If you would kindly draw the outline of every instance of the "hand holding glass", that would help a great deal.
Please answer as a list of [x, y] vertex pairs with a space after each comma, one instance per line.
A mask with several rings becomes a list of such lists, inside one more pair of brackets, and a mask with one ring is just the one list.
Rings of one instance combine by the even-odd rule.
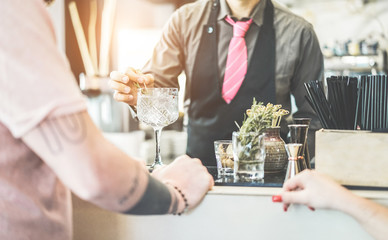
[[178, 106], [178, 88], [139, 88], [138, 90], [137, 103], [138, 117], [140, 121], [152, 127], [153, 127], [155, 133], [156, 147], [156, 153], [154, 162], [149, 170], [151, 171], [158, 166], [162, 166], [163, 164], [160, 153], [160, 137], [163, 127], [167, 126], [171, 124], [177, 120], [179, 115]]

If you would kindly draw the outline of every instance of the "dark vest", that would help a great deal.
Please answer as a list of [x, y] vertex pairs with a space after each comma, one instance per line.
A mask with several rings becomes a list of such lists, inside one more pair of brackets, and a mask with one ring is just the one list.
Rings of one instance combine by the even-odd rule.
[[271, 1], [267, 0], [266, 7], [264, 13], [264, 21], [256, 42], [253, 54], [248, 64], [247, 74], [241, 86], [234, 99], [228, 105], [224, 100], [221, 93], [222, 89], [222, 81], [219, 80], [218, 66], [217, 39], [217, 17], [219, 10], [219, 0], [214, 0], [212, 4], [212, 8], [208, 22], [204, 27], [199, 47], [194, 65], [191, 86], [191, 102], [189, 108], [189, 113], [187, 153], [189, 156], [199, 158], [205, 166], [216, 166], [214, 147], [214, 140], [232, 139], [232, 132], [239, 130], [235, 123], [236, 122], [241, 126], [244, 116], [246, 110], [251, 107], [254, 97], [258, 102], [269, 103], [267, 102], [275, 103], [275, 33], [273, 25], [274, 13], [274, 8]]

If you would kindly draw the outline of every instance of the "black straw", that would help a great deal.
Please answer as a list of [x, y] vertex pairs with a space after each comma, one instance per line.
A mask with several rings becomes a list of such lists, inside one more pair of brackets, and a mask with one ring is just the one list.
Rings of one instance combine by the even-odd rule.
[[373, 75], [365, 76], [358, 76], [360, 77], [334, 76], [326, 78], [327, 84], [327, 90], [321, 81], [311, 81], [304, 84], [305, 89], [307, 93], [306, 99], [317, 115], [323, 127], [330, 129], [360, 129], [365, 130], [382, 129], [388, 127], [388, 76], [384, 75]]

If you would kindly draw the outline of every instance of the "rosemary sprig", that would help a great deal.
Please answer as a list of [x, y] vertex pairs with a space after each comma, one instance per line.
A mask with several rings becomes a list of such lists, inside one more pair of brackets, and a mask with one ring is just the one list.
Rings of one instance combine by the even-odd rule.
[[[143, 74], [140, 69], [133, 69], [132, 67], [132, 71], [133, 70], [135, 74], [139, 75], [143, 75]], [[143, 81], [143, 87], [144, 85], [142, 92], [143, 94], [147, 92], [147, 87], [145, 83]], [[138, 82], [135, 82], [133, 83], [137, 89], [142, 88]]]
[[267, 128], [272, 127], [276, 127], [280, 126], [282, 116], [286, 115], [290, 112], [284, 109], [281, 109], [282, 105], [275, 105], [268, 103], [265, 107], [262, 102], [257, 102], [254, 97], [252, 107], [246, 110], [246, 114], [244, 115], [244, 119], [241, 127], [235, 122], [239, 129], [241, 133], [256, 132], [261, 133]]
[[141, 87], [139, 83], [138, 82], [134, 82], [134, 84], [137, 89], [141, 89], [142, 88], [142, 92], [143, 94], [147, 92], [147, 87], [145, 83], [143, 83], [144, 88]]

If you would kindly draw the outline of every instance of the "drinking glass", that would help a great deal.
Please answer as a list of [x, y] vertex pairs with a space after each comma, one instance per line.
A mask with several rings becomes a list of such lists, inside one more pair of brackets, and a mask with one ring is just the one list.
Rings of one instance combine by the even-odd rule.
[[160, 153], [160, 139], [162, 128], [171, 124], [177, 120], [179, 115], [178, 106], [178, 88], [139, 88], [137, 98], [137, 112], [139, 120], [145, 124], [150, 126], [154, 129], [156, 144], [156, 153], [154, 162], [151, 166], [149, 170], [153, 171], [156, 167], [164, 165], [163, 164]]
[[231, 177], [233, 177], [234, 173], [234, 160], [232, 146], [232, 140], [215, 140], [214, 143], [215, 154], [217, 162], [217, 166], [218, 178]]
[[244, 182], [249, 181], [247, 182], [262, 180], [264, 177], [264, 168], [265, 154], [264, 135], [254, 132], [243, 133], [237, 132], [233, 132], [232, 137], [233, 151], [235, 166], [235, 174], [239, 180]]

